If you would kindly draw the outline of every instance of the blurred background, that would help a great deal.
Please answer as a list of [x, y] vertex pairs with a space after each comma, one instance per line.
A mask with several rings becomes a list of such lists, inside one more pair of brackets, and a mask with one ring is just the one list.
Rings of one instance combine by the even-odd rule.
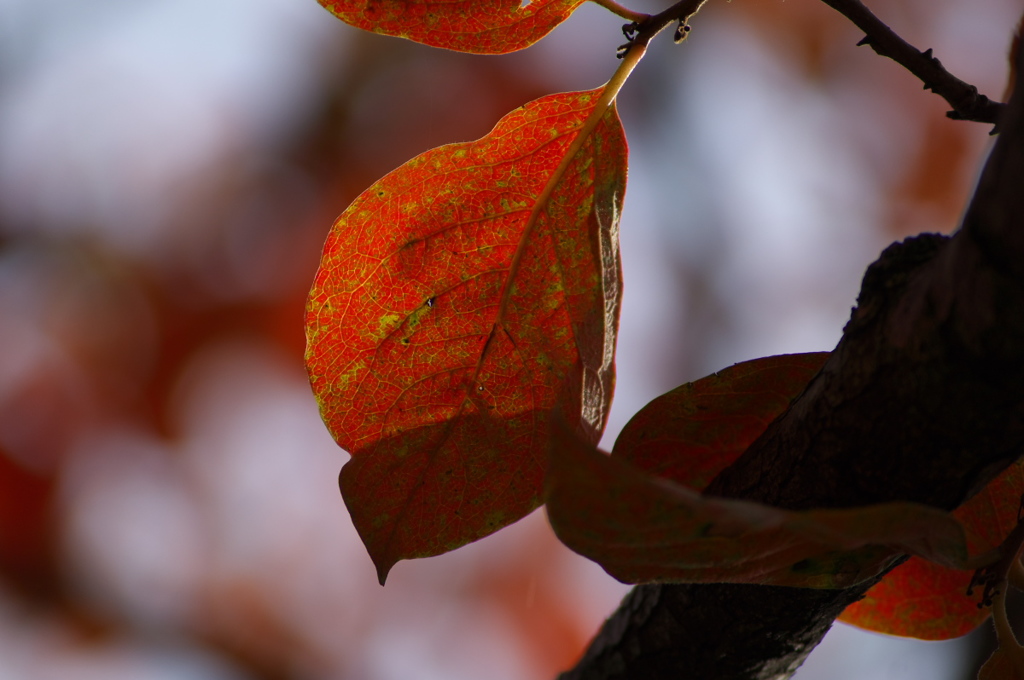
[[[622, 19], [589, 4], [533, 49], [497, 58], [460, 55], [352, 30], [310, 0], [0, 0], [0, 680], [547, 679], [572, 664], [627, 589], [556, 543], [540, 511], [500, 533], [446, 556], [398, 564], [382, 589], [341, 501], [335, 479], [347, 455], [334, 444], [319, 419], [302, 367], [304, 299], [329, 225], [353, 197], [387, 171], [432, 146], [481, 137], [506, 111], [547, 93], [596, 87], [613, 72]], [[862, 34], [818, 0], [715, 0], [696, 18], [688, 41], [678, 46], [662, 35], [619, 99], [631, 151], [630, 181], [622, 227], [625, 291], [618, 359], [619, 380], [605, 447], [634, 412], [663, 391], [739, 361], [771, 354], [832, 349], [840, 336], [865, 268], [889, 242], [914, 233], [954, 230], [990, 141], [987, 125], [947, 121], [945, 103], [894, 64], [855, 44]], [[874, 9], [911, 43], [934, 51], [951, 71], [998, 100], [1006, 77], [1005, 55], [1022, 0], [888, 0]], [[972, 678], [991, 636], [986, 629], [948, 644], [896, 640], [837, 625], [798, 674], [800, 680]], [[632, 9], [657, 12], [668, 0], [632, 0]]]

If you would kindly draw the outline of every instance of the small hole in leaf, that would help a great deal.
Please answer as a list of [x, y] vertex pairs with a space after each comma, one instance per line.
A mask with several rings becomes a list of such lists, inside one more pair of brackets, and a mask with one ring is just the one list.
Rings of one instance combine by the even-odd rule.
[[426, 300], [425, 304], [428, 308], [432, 308], [434, 306], [436, 299], [435, 297], [431, 297]]
[[525, 9], [531, 4], [531, 0], [522, 0], [520, 5], [520, 9]]

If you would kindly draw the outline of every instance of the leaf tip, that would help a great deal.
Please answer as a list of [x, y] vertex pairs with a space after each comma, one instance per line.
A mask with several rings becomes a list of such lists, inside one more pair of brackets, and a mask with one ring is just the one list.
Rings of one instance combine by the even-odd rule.
[[376, 569], [379, 584], [383, 587], [385, 584], [388, 574], [395, 563], [394, 561], [386, 560], [378, 561], [375, 557], [374, 562]]

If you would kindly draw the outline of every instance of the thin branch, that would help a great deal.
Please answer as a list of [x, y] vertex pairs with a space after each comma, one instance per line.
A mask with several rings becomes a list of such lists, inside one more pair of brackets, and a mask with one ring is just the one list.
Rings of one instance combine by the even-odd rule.
[[631, 10], [621, 5], [613, 0], [591, 0], [596, 4], [605, 8], [619, 16], [635, 23], [638, 23], [646, 19], [649, 15]]
[[623, 56], [634, 46], [646, 47], [652, 38], [672, 24], [677, 22], [680, 27], [686, 26], [688, 19], [698, 12], [707, 0], [680, 0], [669, 8], [655, 15], [647, 15], [640, 21], [635, 21], [623, 27], [623, 31], [629, 42], [619, 47], [619, 57]]
[[961, 80], [950, 74], [933, 55], [930, 48], [922, 52], [905, 41], [877, 17], [859, 0], [822, 0], [845, 16], [867, 35], [857, 45], [869, 45], [876, 53], [896, 61], [924, 83], [924, 87], [943, 97], [954, 108], [946, 114], [951, 119], [989, 123], [997, 126], [1005, 104], [995, 102], [979, 92], [976, 87]]

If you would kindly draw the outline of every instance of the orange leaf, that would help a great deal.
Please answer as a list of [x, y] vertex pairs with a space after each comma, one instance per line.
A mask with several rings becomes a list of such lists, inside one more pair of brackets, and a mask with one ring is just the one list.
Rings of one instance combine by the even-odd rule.
[[916, 503], [889, 503], [849, 509], [794, 512], [745, 501], [703, 496], [695, 491], [639, 471], [621, 458], [606, 456], [562, 427], [555, 431], [546, 486], [546, 500], [549, 519], [557, 535], [569, 548], [601, 564], [613, 577], [628, 583], [657, 582], [734, 582], [821, 588], [849, 587], [882, 571], [899, 552], [913, 553], [960, 568], [968, 564], [967, 537], [961, 524], [948, 513]]
[[830, 353], [809, 353], [766, 357], [740, 363], [694, 382], [685, 384], [651, 401], [628, 422], [614, 443], [613, 456], [621, 456], [640, 469], [658, 477], [669, 479], [696, 490], [703, 490], [719, 472], [733, 463], [803, 389], [824, 364]]
[[[839, 618], [844, 622], [866, 629], [889, 634], [931, 640], [943, 640], [961, 636], [970, 632], [989, 617], [990, 609], [978, 607], [978, 596], [968, 597], [966, 593], [972, 573], [947, 568], [913, 557], [887, 575], [866, 594], [865, 598], [849, 606]], [[1006, 469], [980, 492], [952, 513], [981, 540], [971, 547], [972, 551], [979, 552], [999, 545], [1016, 525], [1021, 496], [1024, 491], [1024, 462], [1019, 461]]]
[[386, 35], [401, 37], [428, 45], [457, 51], [484, 54], [502, 54], [522, 49], [538, 41], [569, 16], [584, 0], [533, 0], [526, 4], [518, 0], [318, 0], [320, 4], [340, 19], [353, 26]]
[[614, 348], [620, 297], [618, 222], [625, 185], [627, 144], [609, 92], [598, 90], [546, 96], [508, 114], [480, 141], [443, 146], [416, 157], [369, 188], [338, 218], [329, 237], [307, 307], [307, 367], [323, 418], [338, 443], [354, 456], [341, 473], [341, 493], [382, 580], [396, 560], [440, 554], [486, 535], [524, 516], [540, 503], [551, 413], [558, 408], [587, 440], [596, 442], [603, 430], [612, 393]]

